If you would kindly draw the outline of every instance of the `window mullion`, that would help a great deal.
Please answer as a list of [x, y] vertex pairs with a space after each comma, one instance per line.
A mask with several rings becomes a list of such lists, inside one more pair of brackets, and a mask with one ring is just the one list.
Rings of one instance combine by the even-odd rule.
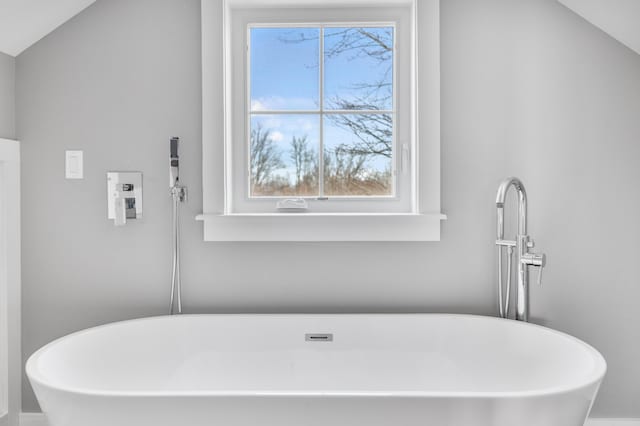
[[319, 117], [319, 136], [318, 169], [318, 182], [319, 196], [324, 198], [324, 128], [324, 27], [320, 26], [319, 53], [319, 104], [320, 102], [319, 108], [320, 112]]
[[349, 115], [358, 114], [367, 115], [394, 114], [395, 110], [363, 110], [359, 109], [347, 110], [328, 110], [324, 111], [314, 110], [295, 110], [260, 110], [250, 111], [249, 113], [253, 115], [285, 115], [289, 114], [294, 115], [316, 115], [320, 113], [327, 115]]

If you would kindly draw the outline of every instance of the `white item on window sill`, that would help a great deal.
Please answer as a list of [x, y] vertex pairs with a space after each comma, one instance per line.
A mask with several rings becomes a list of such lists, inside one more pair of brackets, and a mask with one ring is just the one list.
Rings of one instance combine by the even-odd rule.
[[302, 212], [308, 210], [308, 203], [304, 199], [300, 198], [296, 198], [294, 199], [286, 199], [278, 201], [276, 205], [277, 210], [283, 212]]

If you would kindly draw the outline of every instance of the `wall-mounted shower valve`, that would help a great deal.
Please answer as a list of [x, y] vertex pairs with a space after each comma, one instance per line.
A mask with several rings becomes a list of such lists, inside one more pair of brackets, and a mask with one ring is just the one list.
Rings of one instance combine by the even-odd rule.
[[142, 217], [142, 173], [138, 172], [109, 172], [107, 175], [107, 190], [108, 218], [113, 219], [116, 226], [121, 226], [126, 224], [127, 220], [134, 219], [138, 219]]

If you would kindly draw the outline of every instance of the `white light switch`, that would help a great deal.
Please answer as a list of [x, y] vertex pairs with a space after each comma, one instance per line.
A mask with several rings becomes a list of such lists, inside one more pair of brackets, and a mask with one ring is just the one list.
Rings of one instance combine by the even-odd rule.
[[83, 151], [74, 151], [67, 150], [65, 153], [65, 175], [66, 179], [83, 179]]

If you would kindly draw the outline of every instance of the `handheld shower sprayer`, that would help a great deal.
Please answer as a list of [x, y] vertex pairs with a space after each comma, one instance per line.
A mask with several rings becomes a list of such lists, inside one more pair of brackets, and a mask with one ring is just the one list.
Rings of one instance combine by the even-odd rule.
[[178, 153], [179, 137], [172, 137], [170, 141], [170, 187], [171, 193], [174, 198], [178, 197], [178, 201], [182, 202], [186, 201], [187, 193], [186, 187], [180, 184], [179, 175], [179, 157]]
[[172, 198], [172, 217], [173, 221], [172, 228], [172, 243], [173, 253], [170, 306], [170, 314], [182, 314], [180, 269], [180, 240], [179, 209], [180, 203], [186, 201], [187, 193], [186, 187], [180, 184], [179, 177], [179, 162], [178, 149], [179, 137], [173, 137], [170, 141], [170, 191]]
[[176, 186], [179, 182], [179, 162], [178, 149], [179, 137], [172, 137], [170, 141], [170, 187]]

